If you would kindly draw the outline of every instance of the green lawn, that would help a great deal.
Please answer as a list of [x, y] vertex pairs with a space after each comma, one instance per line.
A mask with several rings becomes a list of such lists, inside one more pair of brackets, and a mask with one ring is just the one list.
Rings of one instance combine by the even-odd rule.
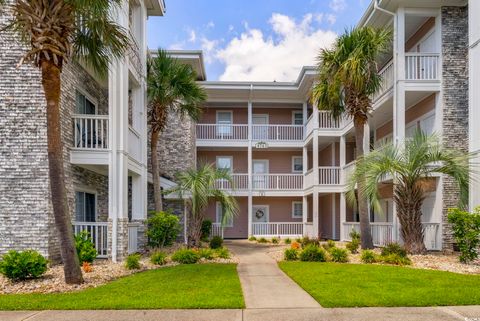
[[372, 307], [383, 306], [387, 307], [402, 306], [431, 306], [454, 305], [480, 305], [480, 275], [465, 275], [441, 271], [425, 270], [393, 266], [326, 263], [304, 262], [279, 262], [280, 268], [320, 303], [324, 307]]
[[194, 265], [182, 265], [143, 272], [119, 279], [106, 285], [77, 292], [58, 294], [28, 294], [0, 295], [0, 310], [33, 310], [56, 309], [133, 309], [194, 308], [244, 308], [244, 302], [240, 284], [235, 264], [198, 264]]

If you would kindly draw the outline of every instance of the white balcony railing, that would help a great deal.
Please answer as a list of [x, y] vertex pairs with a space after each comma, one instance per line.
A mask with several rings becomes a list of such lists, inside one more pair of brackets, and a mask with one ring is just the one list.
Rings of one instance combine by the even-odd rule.
[[108, 222], [73, 222], [72, 224], [73, 226], [75, 236], [76, 235], [83, 231], [87, 231], [97, 251], [99, 258], [104, 258], [108, 257]]
[[108, 115], [73, 115], [74, 148], [81, 149], [108, 149]]
[[262, 223], [252, 223], [252, 234], [255, 236], [299, 236], [303, 235], [303, 223], [299, 222], [266, 222]]
[[223, 230], [221, 226], [221, 223], [212, 223], [212, 226], [210, 235], [211, 237], [216, 236], [224, 237], [223, 236]]
[[310, 169], [306, 171], [304, 181], [305, 188], [306, 188], [310, 187], [314, 185], [314, 179], [313, 168]]
[[441, 236], [440, 223], [422, 223], [424, 231], [424, 241], [425, 245], [428, 250], [441, 250]]
[[303, 125], [252, 125], [252, 136], [253, 140], [260, 141], [302, 141], [303, 139], [304, 128]]
[[231, 174], [231, 181], [226, 180], [222, 179], [216, 181], [216, 188], [223, 190], [248, 190], [248, 174]]
[[303, 174], [252, 174], [252, 188], [255, 190], [303, 190]]
[[381, 96], [392, 88], [394, 83], [394, 68], [393, 61], [391, 61], [385, 65], [380, 71], [379, 74], [381, 78], [381, 85], [379, 89], [373, 96], [373, 100], [376, 100], [381, 97]]
[[406, 61], [405, 66], [405, 74], [406, 80], [439, 80], [439, 53], [406, 53], [405, 56]]
[[343, 124], [343, 120], [341, 119], [334, 119], [329, 111], [319, 111], [319, 128], [322, 129], [339, 129], [341, 128]]
[[352, 161], [344, 166], [343, 168], [342, 179], [342, 184], [347, 184], [352, 174], [354, 173], [355, 169], [355, 161]]
[[139, 251], [138, 244], [138, 237], [139, 223], [129, 223], [128, 226], [128, 253], [130, 254], [135, 253]]
[[128, 136], [128, 149], [129, 155], [138, 161], [141, 161], [142, 157], [141, 156], [142, 149], [141, 148], [142, 146], [140, 134], [130, 126], [129, 125]]
[[197, 139], [202, 140], [231, 140], [233, 141], [238, 140], [240, 141], [248, 139], [248, 125], [244, 124], [219, 125], [217, 124], [197, 124], [196, 129], [196, 135]]
[[322, 185], [336, 185], [340, 184], [340, 180], [341, 168], [337, 166], [325, 166], [323, 167], [319, 167], [319, 184]]

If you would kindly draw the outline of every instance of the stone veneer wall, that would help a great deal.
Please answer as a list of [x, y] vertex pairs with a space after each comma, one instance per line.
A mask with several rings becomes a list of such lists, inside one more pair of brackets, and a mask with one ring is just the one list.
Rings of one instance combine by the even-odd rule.
[[[443, 131], [442, 135], [445, 146], [455, 148], [460, 148], [468, 153], [468, 31], [468, 7], [442, 7], [441, 13], [442, 27], [442, 45], [443, 67], [442, 71], [443, 111]], [[443, 176], [443, 229], [442, 233], [444, 250], [452, 250], [454, 241], [450, 225], [447, 222], [447, 217], [448, 209], [458, 205], [459, 188], [451, 178]]]

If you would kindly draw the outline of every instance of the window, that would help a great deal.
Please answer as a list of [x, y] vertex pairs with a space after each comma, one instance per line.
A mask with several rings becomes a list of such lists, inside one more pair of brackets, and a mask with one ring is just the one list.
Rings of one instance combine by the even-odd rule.
[[294, 111], [292, 117], [292, 121], [293, 125], [303, 125], [303, 112], [301, 111]]
[[433, 134], [434, 130], [435, 122], [435, 114], [433, 114], [425, 118], [420, 121], [420, 127], [423, 132], [428, 135], [429, 135]]
[[94, 103], [88, 98], [83, 94], [77, 90], [76, 93], [76, 102], [75, 113], [78, 114], [96, 114], [96, 107]]
[[83, 222], [96, 222], [96, 195], [92, 193], [77, 191], [75, 194], [75, 205], [76, 221]]
[[302, 218], [303, 216], [303, 203], [301, 202], [292, 202], [292, 218]]
[[221, 135], [230, 136], [232, 135], [232, 112], [230, 111], [217, 111], [216, 117], [217, 129], [217, 135]]
[[303, 157], [301, 156], [293, 156], [292, 159], [292, 172], [303, 172]]
[[[223, 214], [223, 210], [220, 202], [217, 202], [216, 205], [216, 223], [221, 223], [222, 221]], [[233, 218], [229, 218], [231, 219], [228, 219], [224, 226], [225, 227], [233, 227]]]
[[216, 165], [217, 169], [224, 169], [228, 171], [230, 174], [232, 171], [232, 169], [233, 157], [229, 156], [218, 156], [216, 159]]

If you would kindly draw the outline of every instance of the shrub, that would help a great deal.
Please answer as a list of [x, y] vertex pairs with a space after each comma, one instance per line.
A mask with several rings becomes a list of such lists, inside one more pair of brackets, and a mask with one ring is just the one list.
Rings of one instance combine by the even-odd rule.
[[349, 236], [350, 236], [352, 240], [356, 240], [360, 241], [360, 237], [361, 237], [360, 233], [358, 232], [354, 229], [353, 228], [349, 234]]
[[292, 243], [290, 242], [292, 242], [290, 238], [286, 238], [284, 241], [284, 243], [288, 245]]
[[171, 259], [176, 262], [183, 264], [193, 264], [198, 262], [200, 258], [200, 256], [198, 252], [192, 249], [183, 248], [178, 250], [172, 255]]
[[262, 237], [258, 239], [257, 242], [260, 243], [268, 243], [268, 240], [266, 238]]
[[210, 241], [210, 245], [209, 243], [211, 249], [215, 249], [220, 248], [223, 246], [223, 241], [222, 237], [218, 236], [214, 236]]
[[256, 241], [257, 240], [255, 236], [250, 236], [248, 240], [251, 241]]
[[280, 243], [279, 242], [279, 238], [275, 237], [274, 236], [271, 240], [271, 243], [276, 244]]
[[201, 259], [202, 258], [203, 258], [207, 260], [210, 260], [214, 258], [214, 250], [213, 250], [209, 248], [203, 248], [199, 250], [198, 253]]
[[295, 241], [291, 243], [291, 249], [296, 249], [294, 250], [300, 249], [300, 243], [299, 243]]
[[153, 216], [148, 219], [148, 227], [147, 231], [148, 243], [151, 247], [159, 247], [170, 246], [174, 243], [177, 238], [178, 234], [180, 230], [179, 220], [177, 216], [168, 212], [162, 211], [160, 212], [153, 212]]
[[387, 256], [393, 254], [395, 254], [399, 256], [399, 257], [403, 257], [406, 258], [407, 256], [407, 252], [404, 247], [403, 248], [400, 244], [393, 242], [392, 242], [383, 247], [381, 251], [381, 256]]
[[480, 245], [480, 207], [476, 207], [472, 213], [471, 213], [457, 209], [449, 209], [448, 222], [452, 224], [452, 228], [456, 242], [457, 242], [460, 253], [459, 258], [461, 262], [466, 263], [470, 262], [478, 258], [478, 249]]
[[349, 261], [348, 256], [348, 251], [345, 249], [335, 247], [331, 247], [330, 250], [330, 256], [332, 261], [334, 262], [341, 263], [345, 263]]
[[75, 235], [75, 243], [76, 249], [80, 265], [84, 262], [92, 263], [96, 259], [97, 255], [97, 251], [94, 246], [89, 233], [85, 230]]
[[129, 270], [140, 269], [141, 266], [139, 260], [140, 262], [141, 255], [137, 253], [135, 253], [127, 256], [127, 258], [125, 262], [125, 267]]
[[346, 247], [350, 252], [354, 254], [354, 253], [358, 253], [358, 249], [360, 244], [360, 241], [357, 239], [353, 239], [352, 237], [352, 241], [347, 243], [346, 246]]
[[201, 240], [203, 241], [207, 241], [211, 234], [212, 225], [212, 221], [207, 219], [203, 221], [202, 220], [201, 231]]
[[377, 256], [374, 251], [370, 250], [363, 250], [361, 256], [361, 261], [368, 264], [377, 262]]
[[11, 280], [23, 280], [31, 278], [37, 278], [46, 273], [48, 261], [39, 252], [32, 250], [27, 250], [22, 252], [11, 250], [6, 254], [4, 255], [0, 261], [0, 273]]
[[301, 244], [302, 248], [304, 248], [308, 246], [309, 245], [314, 245], [318, 247], [320, 246], [320, 240], [316, 238], [310, 238], [306, 236], [302, 239]]
[[157, 251], [153, 253], [150, 258], [151, 263], [152, 263], [156, 265], [162, 265], [166, 264], [167, 260], [167, 254], [164, 252], [161, 251]]
[[302, 238], [296, 238], [295, 241], [296, 242], [300, 244], [302, 243]]
[[291, 261], [298, 260], [298, 250], [294, 249], [286, 249], [284, 252], [284, 259], [287, 261]]
[[230, 257], [230, 253], [228, 249], [224, 247], [222, 247], [215, 250], [217, 257], [225, 259], [229, 259]]
[[407, 257], [403, 257], [398, 254], [393, 253], [385, 256], [381, 256], [381, 260], [385, 263], [387, 264], [402, 265], [409, 265], [411, 264], [411, 260]]
[[85, 273], [89, 273], [93, 271], [93, 269], [91, 263], [87, 262], [83, 262], [82, 264], [82, 268]]
[[325, 250], [329, 251], [334, 248], [336, 247], [335, 241], [331, 240], [327, 240], [327, 242], [322, 244], [322, 246]]
[[321, 248], [313, 244], [309, 244], [301, 251], [299, 257], [301, 261], [320, 262], [326, 262], [326, 252]]

